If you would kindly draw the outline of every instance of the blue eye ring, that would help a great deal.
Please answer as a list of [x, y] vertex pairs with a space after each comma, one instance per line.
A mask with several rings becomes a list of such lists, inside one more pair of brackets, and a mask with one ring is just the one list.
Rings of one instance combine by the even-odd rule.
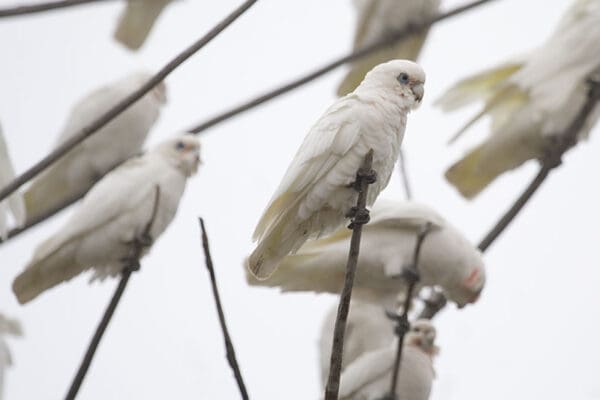
[[179, 150], [183, 150], [185, 148], [185, 144], [181, 141], [180, 141], [176, 143], [176, 149]]
[[399, 74], [397, 78], [398, 81], [403, 84], [407, 84], [409, 81], [409, 77], [407, 73], [403, 72]]

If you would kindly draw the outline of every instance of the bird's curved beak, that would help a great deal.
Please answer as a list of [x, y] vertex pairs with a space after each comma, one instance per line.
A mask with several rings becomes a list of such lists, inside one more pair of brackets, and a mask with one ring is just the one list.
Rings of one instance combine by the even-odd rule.
[[422, 99], [424, 95], [424, 87], [423, 83], [417, 83], [413, 85], [412, 84], [411, 89], [417, 101], [420, 102]]

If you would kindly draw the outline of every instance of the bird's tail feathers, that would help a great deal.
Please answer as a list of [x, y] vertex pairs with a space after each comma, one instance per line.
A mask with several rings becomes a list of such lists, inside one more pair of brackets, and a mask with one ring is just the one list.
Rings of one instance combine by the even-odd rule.
[[72, 278], [81, 272], [83, 268], [76, 261], [74, 257], [74, 248], [76, 243], [72, 242], [43, 257], [34, 257], [34, 259], [26, 268], [13, 282], [12, 289], [20, 304], [24, 304], [32, 300], [44, 291]]
[[168, 3], [167, 1], [129, 1], [118, 23], [117, 29], [114, 34], [114, 38], [131, 50], [136, 50], [140, 48], [145, 41], [157, 18]]
[[338, 87], [337, 92], [337, 96], [343, 96], [355, 90], [357, 86], [361, 83], [367, 73], [373, 68], [379, 64], [394, 59], [406, 59], [416, 61], [426, 38], [428, 32], [424, 32], [401, 41], [384, 49], [380, 50], [360, 59], [352, 64], [350, 71], [346, 75]]
[[445, 174], [446, 179], [466, 198], [471, 199], [476, 196], [498, 176], [500, 172], [486, 170], [483, 162], [481, 162], [481, 157], [483, 149], [483, 144], [470, 151], [464, 158], [463, 158], [450, 167]]
[[71, 196], [64, 174], [59, 173], [52, 167], [37, 178], [36, 178], [26, 190], [23, 195], [25, 207], [26, 221], [29, 222], [34, 221], [54, 210], [62, 206]]
[[504, 64], [499, 66], [474, 75], [458, 82], [435, 101], [436, 105], [446, 112], [455, 110], [477, 101], [486, 101], [490, 98], [494, 97], [509, 77], [522, 68], [523, 64], [519, 62], [515, 63]]

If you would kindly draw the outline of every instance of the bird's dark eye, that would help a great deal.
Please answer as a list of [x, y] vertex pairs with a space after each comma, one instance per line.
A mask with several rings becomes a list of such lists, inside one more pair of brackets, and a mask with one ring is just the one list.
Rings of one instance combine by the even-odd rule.
[[407, 84], [409, 81], [409, 77], [407, 73], [402, 72], [402, 73], [399, 74], [397, 78], [398, 81], [403, 84]]
[[180, 141], [176, 143], [176, 149], [179, 150], [183, 150], [185, 148], [185, 144], [181, 141]]

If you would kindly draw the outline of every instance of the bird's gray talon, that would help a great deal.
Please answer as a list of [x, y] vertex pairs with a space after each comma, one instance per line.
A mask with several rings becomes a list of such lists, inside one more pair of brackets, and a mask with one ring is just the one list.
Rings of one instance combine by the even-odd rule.
[[412, 266], [410, 266], [403, 269], [401, 275], [409, 284], [413, 284], [417, 283], [420, 279], [420, 277], [419, 272]]

